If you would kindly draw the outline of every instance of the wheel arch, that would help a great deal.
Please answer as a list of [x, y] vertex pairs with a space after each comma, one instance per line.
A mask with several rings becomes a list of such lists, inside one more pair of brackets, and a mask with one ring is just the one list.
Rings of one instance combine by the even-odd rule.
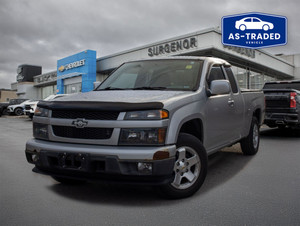
[[260, 108], [257, 108], [253, 113], [252, 117], [256, 117], [258, 121], [259, 125], [263, 124], [262, 123], [262, 119], [263, 121], [262, 116], [262, 112]]
[[181, 126], [177, 135], [177, 140], [180, 133], [185, 133], [190, 134], [194, 136], [200, 140], [203, 144], [203, 138], [204, 140], [203, 133], [203, 124], [201, 119], [199, 118], [195, 118], [188, 120], [184, 122]]

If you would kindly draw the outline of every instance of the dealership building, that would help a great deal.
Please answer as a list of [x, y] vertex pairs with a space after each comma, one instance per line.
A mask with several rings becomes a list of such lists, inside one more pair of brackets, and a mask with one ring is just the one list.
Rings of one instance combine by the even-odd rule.
[[96, 59], [96, 51], [91, 50], [87, 50], [59, 60], [57, 62], [57, 67], [54, 71], [34, 76], [31, 82], [19, 80], [17, 83], [12, 84], [17, 90], [18, 98], [25, 98], [42, 99], [52, 94], [61, 93], [68, 93], [87, 92], [92, 90], [96, 81], [100, 82], [104, 80], [108, 75], [112, 71], [123, 63], [129, 61], [145, 59], [153, 59], [157, 57], [174, 56], [207, 56], [218, 57], [227, 60], [232, 66], [233, 72], [241, 88], [256, 89], [261, 89], [266, 81], [300, 79], [300, 54], [292, 55], [283, 55], [281, 54], [273, 55], [259, 49], [250, 49], [223, 45], [221, 41], [221, 33], [218, 29], [212, 28], [172, 38], [132, 49]]

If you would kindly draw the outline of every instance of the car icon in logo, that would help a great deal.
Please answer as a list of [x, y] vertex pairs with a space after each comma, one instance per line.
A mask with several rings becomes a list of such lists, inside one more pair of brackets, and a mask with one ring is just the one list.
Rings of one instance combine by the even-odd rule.
[[260, 19], [256, 17], [246, 17], [242, 19], [235, 22], [235, 28], [240, 30], [243, 31], [247, 29], [263, 29], [264, 31], [268, 31], [269, 29], [273, 29], [274, 27], [274, 25], [273, 24], [269, 22], [263, 21]]

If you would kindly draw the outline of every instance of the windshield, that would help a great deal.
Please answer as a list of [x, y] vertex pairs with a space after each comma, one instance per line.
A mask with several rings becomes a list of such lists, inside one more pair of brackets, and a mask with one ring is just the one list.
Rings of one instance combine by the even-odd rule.
[[124, 90], [128, 89], [133, 90], [181, 90], [187, 91], [196, 90], [199, 84], [200, 71], [202, 68], [203, 61], [195, 60], [178, 60], [161, 60], [145, 61], [126, 63], [124, 64], [111, 74], [96, 90]]

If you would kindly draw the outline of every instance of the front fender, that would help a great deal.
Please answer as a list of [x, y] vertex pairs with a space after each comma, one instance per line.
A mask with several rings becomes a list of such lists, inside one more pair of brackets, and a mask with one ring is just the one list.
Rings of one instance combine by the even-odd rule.
[[182, 126], [185, 122], [195, 119], [200, 119], [203, 123], [203, 113], [201, 110], [201, 102], [196, 101], [198, 102], [193, 102], [182, 107], [177, 109], [172, 115], [170, 119], [170, 122], [167, 134], [166, 144], [176, 144], [179, 133]]

